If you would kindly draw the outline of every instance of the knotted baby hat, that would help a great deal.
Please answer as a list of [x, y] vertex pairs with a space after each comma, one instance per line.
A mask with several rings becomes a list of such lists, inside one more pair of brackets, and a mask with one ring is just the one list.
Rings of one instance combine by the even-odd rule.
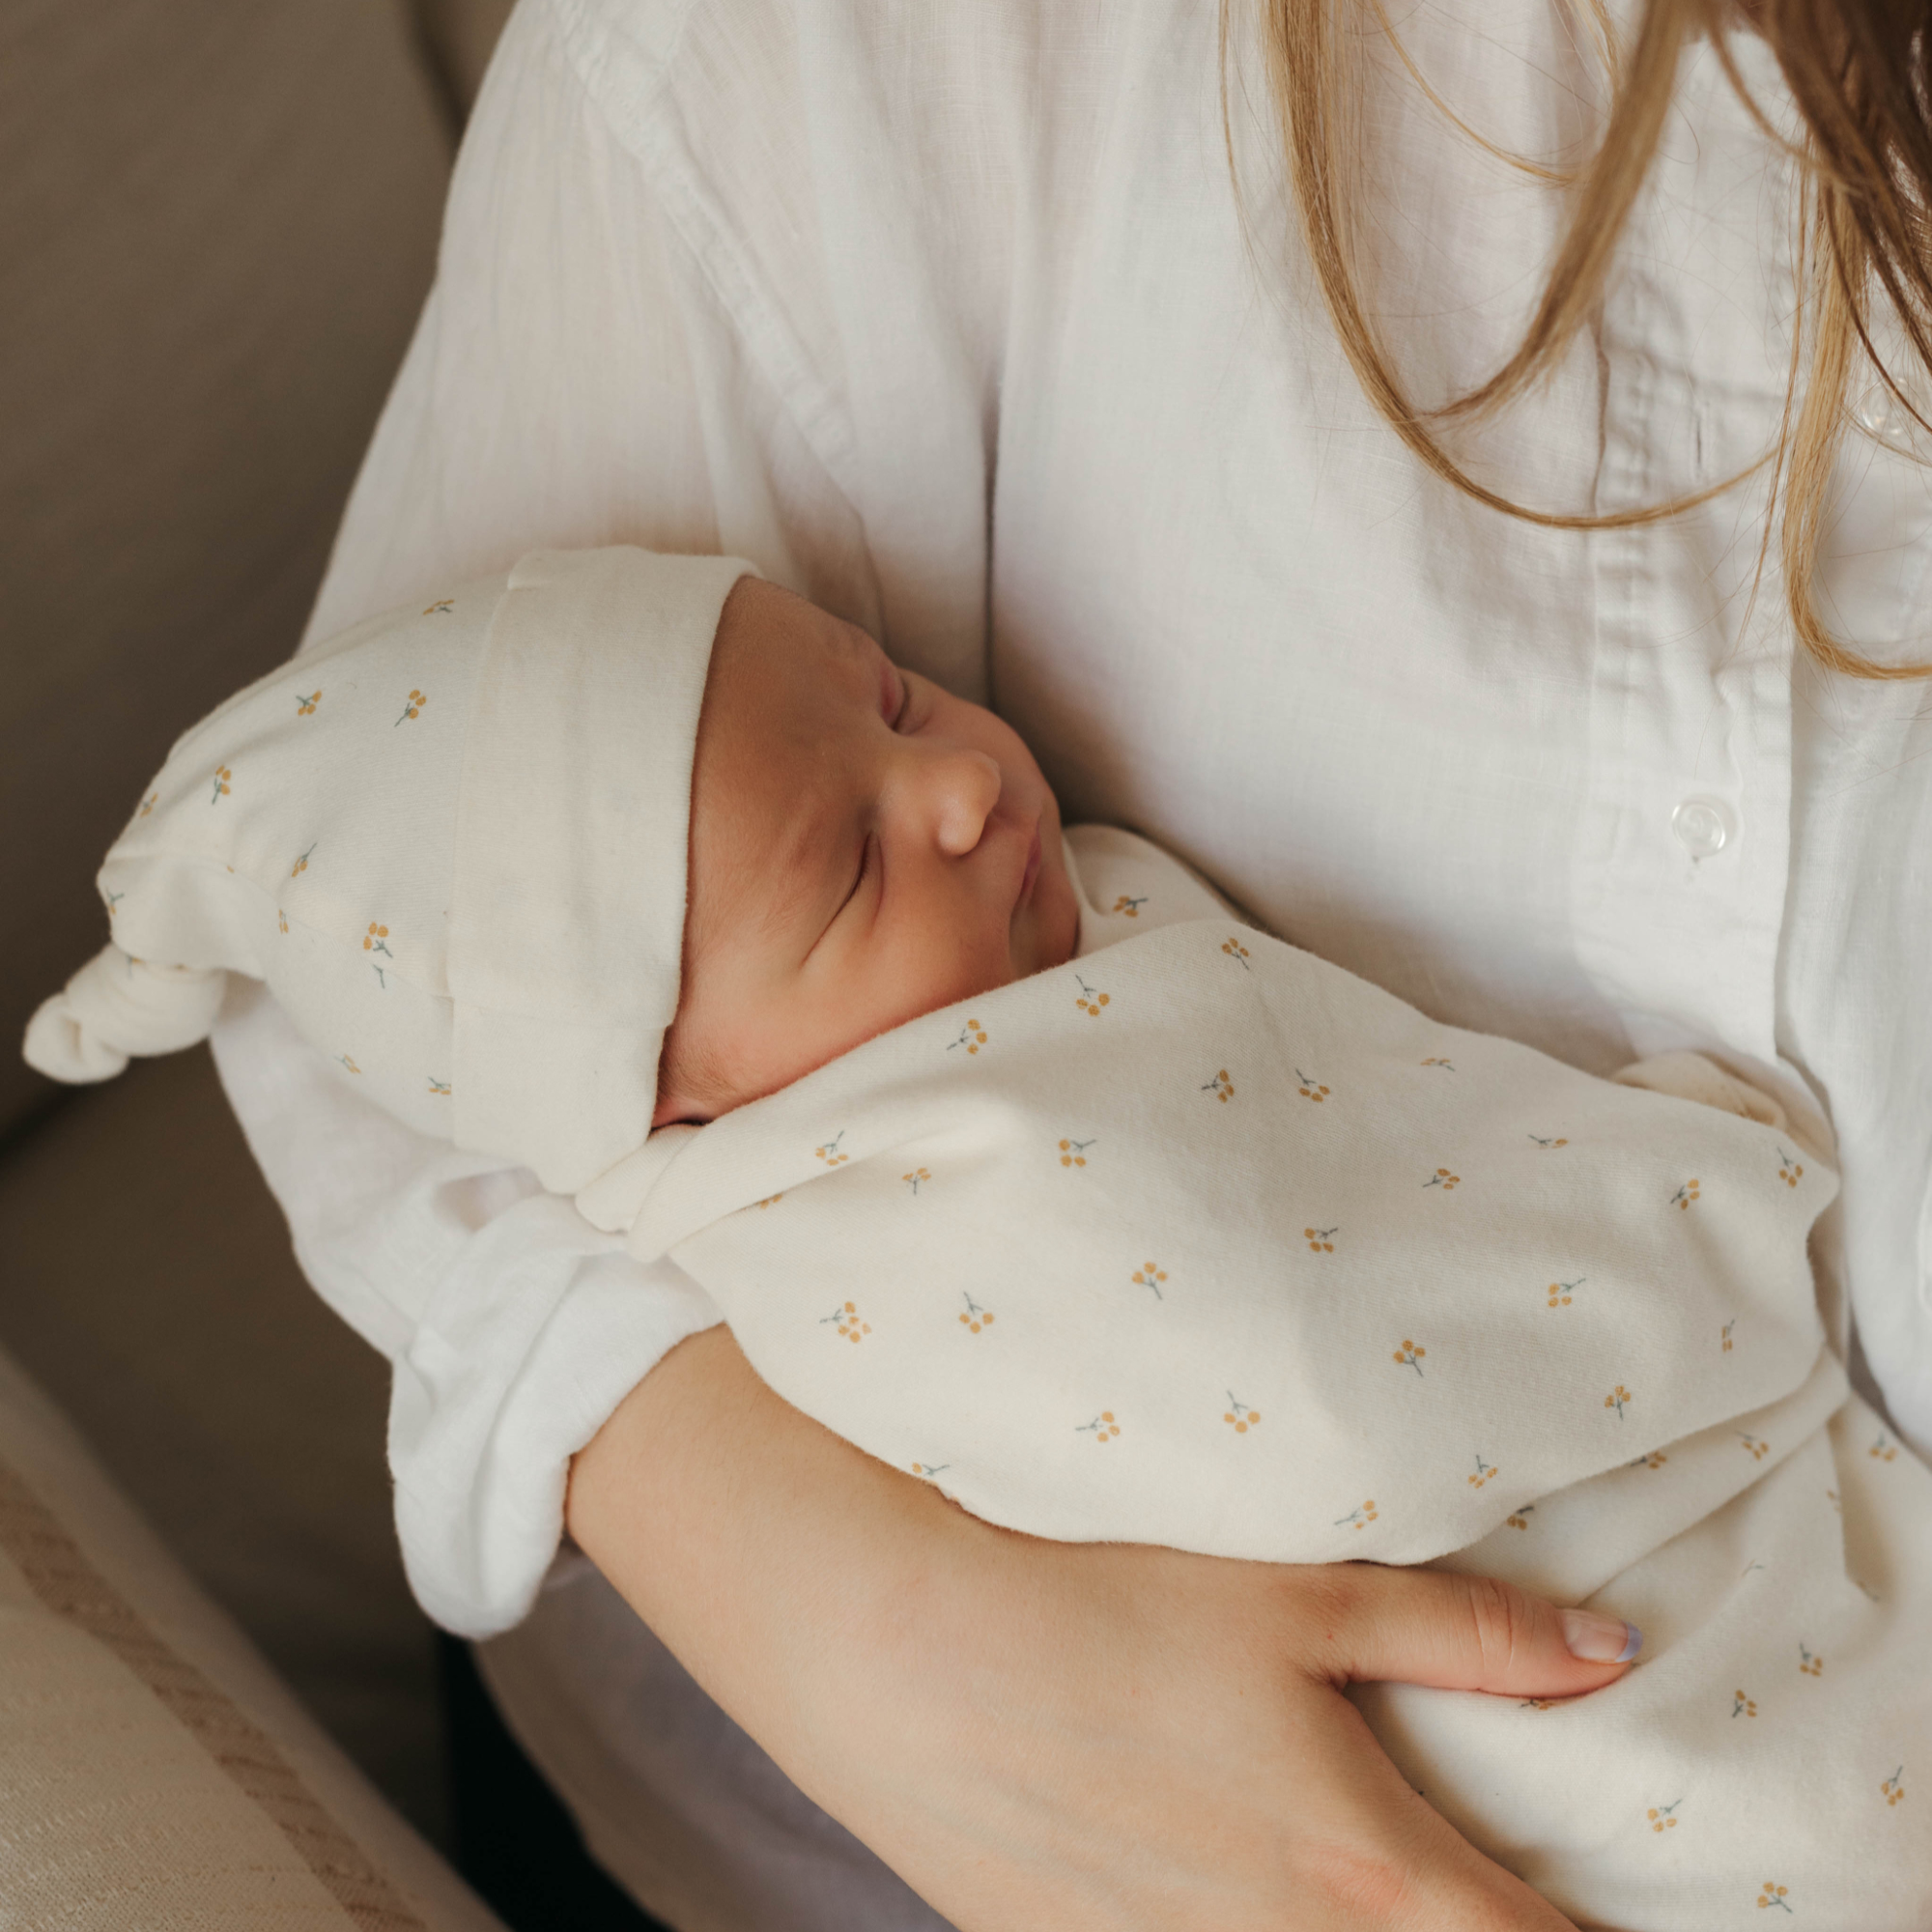
[[571, 1194], [644, 1142], [652, 1125], [661, 1042], [678, 1003], [694, 751], [711, 648], [725, 596], [751, 566], [737, 559], [665, 555], [626, 547], [526, 554], [509, 572], [359, 625], [243, 690], [180, 739], [97, 876], [114, 941], [39, 1009], [26, 1031], [25, 1058], [51, 1078], [76, 1083], [113, 1077], [133, 1054], [173, 1052], [209, 1034], [232, 972], [264, 980], [305, 1037], [352, 1083], [417, 1130], [532, 1167], [548, 1188]]

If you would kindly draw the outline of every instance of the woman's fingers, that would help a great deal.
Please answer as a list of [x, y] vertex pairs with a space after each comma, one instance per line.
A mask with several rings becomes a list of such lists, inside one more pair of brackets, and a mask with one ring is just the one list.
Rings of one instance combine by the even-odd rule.
[[1392, 1681], [1521, 1696], [1561, 1697], [1594, 1690], [1623, 1675], [1642, 1645], [1641, 1634], [1620, 1618], [1592, 1611], [1562, 1608], [1495, 1578], [1353, 1563], [1301, 1573], [1307, 1581], [1296, 1589], [1293, 1612], [1302, 1662], [1332, 1682]]

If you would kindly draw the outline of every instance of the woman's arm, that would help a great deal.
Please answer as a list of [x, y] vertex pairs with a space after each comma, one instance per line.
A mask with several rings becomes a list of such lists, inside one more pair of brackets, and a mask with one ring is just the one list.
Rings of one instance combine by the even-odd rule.
[[[1476, 1852], [1408, 1788], [1341, 1690], [1350, 1681], [1387, 1678], [1520, 1695], [1567, 1696], [1612, 1681], [1622, 1668], [1571, 1656], [1563, 1612], [1497, 1582], [1363, 1565], [1287, 1569], [1130, 1546], [1047, 1544], [985, 1525], [793, 1410], [760, 1382], [724, 1328], [677, 1346], [575, 1460], [566, 1511], [575, 1538], [701, 1684], [815, 1801], [841, 1819], [964, 1932], [1282, 1927], [1560, 1928], [1567, 1922], [1527, 1888]], [[1570, 1626], [1581, 1649], [1621, 1645], [1622, 1625], [1592, 1636]]]

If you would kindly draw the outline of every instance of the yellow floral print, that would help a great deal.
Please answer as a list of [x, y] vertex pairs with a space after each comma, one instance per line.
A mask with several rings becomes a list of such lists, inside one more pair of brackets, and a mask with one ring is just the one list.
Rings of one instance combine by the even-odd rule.
[[848, 1300], [831, 1314], [820, 1320], [820, 1325], [835, 1324], [838, 1335], [856, 1344], [871, 1331], [870, 1324], [860, 1319], [854, 1301]]
[[298, 876], [308, 868], [308, 862], [320, 841], [316, 840], [293, 863], [290, 875], [292, 879]]
[[1451, 1191], [1460, 1183], [1462, 1178], [1446, 1168], [1438, 1167], [1431, 1178], [1423, 1183], [1423, 1188], [1440, 1187], [1444, 1192]]
[[1224, 1423], [1232, 1426], [1237, 1435], [1247, 1433], [1252, 1428], [1258, 1426], [1262, 1418], [1259, 1411], [1241, 1403], [1228, 1391], [1230, 1409], [1224, 1413]]
[[449, 1081], [439, 1080], [434, 1076], [426, 1076], [429, 1094], [436, 1095], [449, 1096], [452, 1091]]
[[290, 929], [285, 910], [278, 908], [278, 926], [281, 933], [286, 935]]
[[1753, 1700], [1742, 1689], [1735, 1690], [1732, 1715], [1733, 1719], [1742, 1715], [1747, 1718], [1754, 1719], [1758, 1713], [1758, 1708]]
[[335, 1057], [339, 1064], [343, 1065], [351, 1074], [359, 1075], [361, 1070], [349, 1054], [342, 1054]]
[[[386, 943], [389, 930], [386, 925], [371, 922], [361, 942], [363, 951], [384, 955], [393, 961], [394, 956]], [[378, 980], [380, 987], [386, 991], [385, 970], [372, 958], [369, 963]]]
[[1527, 1517], [1534, 1512], [1535, 1505], [1524, 1505], [1505, 1519], [1507, 1526], [1520, 1530], [1524, 1530], [1528, 1527]]
[[1749, 1433], [1739, 1431], [1738, 1435], [1742, 1444], [1752, 1457], [1754, 1461], [1762, 1461], [1768, 1454], [1770, 1445]]
[[1478, 1491], [1484, 1488], [1488, 1482], [1498, 1476], [1500, 1472], [1494, 1465], [1488, 1464], [1481, 1453], [1477, 1452], [1475, 1459], [1475, 1471], [1466, 1475], [1465, 1480], [1469, 1486]]
[[1896, 1446], [1882, 1429], [1877, 1437], [1868, 1449], [1868, 1457], [1888, 1463], [1893, 1462], [1896, 1458], [1897, 1452]]
[[1778, 1151], [1780, 1160], [1779, 1177], [1790, 1187], [1796, 1187], [1804, 1171], [1803, 1165], [1792, 1156], [1784, 1152], [1780, 1145]]
[[1650, 1807], [1647, 1812], [1647, 1818], [1655, 1833], [1662, 1833], [1676, 1826], [1679, 1821], [1674, 1814], [1682, 1804], [1682, 1799], [1669, 1804]]
[[1393, 1359], [1397, 1364], [1413, 1367], [1419, 1378], [1424, 1377], [1420, 1359], [1428, 1354], [1426, 1349], [1406, 1338], [1399, 1349], [1394, 1352]]
[[135, 816], [144, 817], [152, 813], [158, 799], [158, 791], [149, 794], [139, 807]]
[[1440, 1057], [1432, 1057], [1422, 1061], [1420, 1065], [1424, 1067], [1435, 1067], [1454, 1072], [1453, 1063], [1449, 1059]]
[[1203, 1084], [1201, 1091], [1213, 1092], [1220, 1102], [1225, 1103], [1234, 1095], [1236, 1090], [1226, 1067], [1219, 1070], [1210, 1081]]
[[230, 794], [233, 772], [224, 764], [215, 768], [213, 778], [212, 805], [217, 803], [220, 797]]
[[1231, 936], [1223, 942], [1220, 950], [1241, 966], [1243, 970], [1251, 972], [1249, 951], [1237, 938]]
[[1076, 973], [1076, 980], [1081, 990], [1076, 1000], [1076, 1006], [1093, 1017], [1098, 1017], [1102, 1009], [1110, 1004], [1110, 995], [1104, 992], [1095, 992], [1081, 976]]
[[908, 1465], [911, 1473], [923, 1478], [929, 1478], [951, 1467], [951, 1465], [930, 1465], [915, 1462]]
[[1343, 1518], [1335, 1520], [1333, 1526], [1352, 1526], [1358, 1530], [1378, 1519], [1377, 1505], [1373, 1499], [1369, 1499]]
[[1902, 1763], [1895, 1772], [1881, 1784], [1881, 1790], [1889, 1806], [1895, 1805], [1900, 1803], [1904, 1795], [1902, 1783]]
[[1321, 1253], [1334, 1253], [1333, 1236], [1340, 1230], [1337, 1226], [1321, 1229], [1305, 1226], [1303, 1233], [1311, 1251]]
[[1732, 1352], [1734, 1344], [1733, 1333], [1736, 1323], [1736, 1318], [1723, 1324], [1720, 1334], [1722, 1352]]
[[1625, 1406], [1634, 1399], [1629, 1391], [1622, 1383], [1618, 1383], [1610, 1394], [1604, 1398], [1604, 1407], [1614, 1408], [1621, 1422]]
[[1824, 1662], [1822, 1656], [1811, 1653], [1806, 1645], [1801, 1640], [1799, 1647], [1801, 1654], [1799, 1668], [1801, 1673], [1816, 1678], [1822, 1676]]
[[949, 1042], [947, 1050], [951, 1051], [963, 1045], [969, 1055], [974, 1055], [987, 1042], [987, 1035], [977, 1020], [968, 1018], [955, 1040]]
[[1560, 1149], [1569, 1145], [1567, 1137], [1545, 1137], [1531, 1134], [1527, 1136], [1540, 1148], [1547, 1150]]
[[298, 696], [298, 715], [304, 717], [314, 715], [323, 694], [320, 688], [310, 694]]
[[1167, 1271], [1158, 1267], [1154, 1262], [1147, 1260], [1131, 1278], [1135, 1284], [1151, 1289], [1158, 1298], [1164, 1299], [1160, 1285], [1168, 1279]]
[[813, 1152], [829, 1167], [835, 1167], [849, 1160], [850, 1156], [839, 1150], [846, 1130], [841, 1129], [833, 1140], [816, 1148]]
[[757, 1208], [764, 1209], [781, 1201], [784, 1197], [781, 1191], [771, 1196], [761, 1199], [754, 1204]]
[[916, 1199], [919, 1195], [922, 1185], [932, 1178], [928, 1169], [923, 1166], [901, 1176], [902, 1181], [909, 1184], [911, 1192]]
[[1755, 1902], [1759, 1908], [1776, 1907], [1790, 1916], [1794, 1916], [1789, 1905], [1785, 1901], [1788, 1888], [1766, 1880]]
[[1076, 1426], [1075, 1433], [1092, 1433], [1097, 1442], [1103, 1443], [1121, 1435], [1121, 1428], [1113, 1411], [1103, 1411], [1087, 1424]]
[[1699, 1198], [1699, 1181], [1695, 1179], [1691, 1179], [1681, 1186], [1671, 1198], [1671, 1204], [1685, 1210]]
[[1623, 1466], [1630, 1468], [1643, 1468], [1655, 1470], [1664, 1466], [1668, 1460], [1667, 1455], [1661, 1450], [1654, 1450], [1633, 1460]]
[[970, 1333], [977, 1335], [993, 1323], [994, 1314], [974, 1301], [970, 1294], [965, 1294], [966, 1311], [959, 1315], [958, 1321], [968, 1327]]
[[448, 613], [453, 608], [453, 599], [441, 599], [427, 607], [421, 614], [426, 615]]
[[427, 703], [427, 695], [420, 690], [412, 688], [410, 693], [403, 711], [394, 723], [397, 727], [404, 722], [416, 719], [420, 714], [421, 707]]
[[1135, 898], [1122, 895], [1118, 896], [1111, 910], [1114, 914], [1136, 919], [1140, 907], [1148, 902], [1147, 895]]
[[1096, 1143], [1093, 1138], [1084, 1141], [1063, 1138], [1058, 1142], [1060, 1162], [1063, 1167], [1084, 1168], [1087, 1164], [1084, 1151]]
[[1547, 1285], [1548, 1308], [1552, 1309], [1571, 1305], [1575, 1291], [1586, 1282], [1588, 1278], [1578, 1278], [1571, 1282], [1556, 1281]]
[[1331, 1091], [1328, 1087], [1314, 1080], [1297, 1066], [1295, 1070], [1300, 1095], [1318, 1103], [1329, 1096]]

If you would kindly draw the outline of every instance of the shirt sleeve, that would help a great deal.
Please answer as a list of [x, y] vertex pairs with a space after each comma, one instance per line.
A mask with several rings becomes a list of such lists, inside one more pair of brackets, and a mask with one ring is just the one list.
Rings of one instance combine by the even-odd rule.
[[[746, 554], [777, 578], [864, 621], [870, 593], [856, 519], [740, 331], [705, 267], [665, 218], [649, 168], [611, 129], [545, 5], [525, 5], [512, 18], [457, 164], [435, 286], [353, 494], [307, 636], [312, 642], [370, 614], [507, 563], [532, 546], [638, 542], [658, 549]], [[336, 1083], [259, 988], [233, 997], [213, 1040], [222, 1078], [316, 1289], [395, 1366], [388, 1440], [398, 1529], [413, 1591], [439, 1624], [475, 1637], [509, 1628], [526, 1613], [559, 1546], [568, 1461], [672, 1345], [720, 1319], [708, 1299], [670, 1264], [643, 1267], [527, 1174], [414, 1135]]]

